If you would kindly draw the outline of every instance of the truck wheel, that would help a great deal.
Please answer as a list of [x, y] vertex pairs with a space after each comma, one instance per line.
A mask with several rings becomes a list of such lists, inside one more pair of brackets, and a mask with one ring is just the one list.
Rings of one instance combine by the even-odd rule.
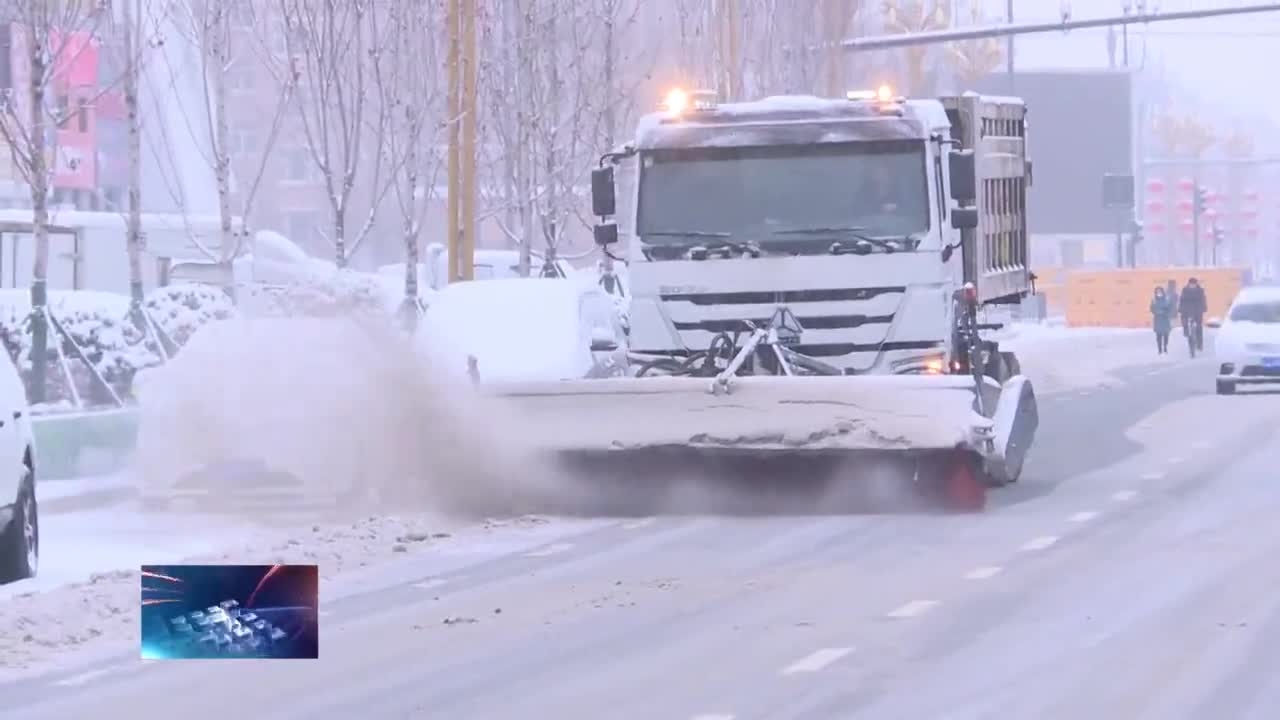
[[1235, 382], [1219, 380], [1216, 383], [1216, 391], [1218, 395], [1230, 395], [1235, 393], [1236, 387]]

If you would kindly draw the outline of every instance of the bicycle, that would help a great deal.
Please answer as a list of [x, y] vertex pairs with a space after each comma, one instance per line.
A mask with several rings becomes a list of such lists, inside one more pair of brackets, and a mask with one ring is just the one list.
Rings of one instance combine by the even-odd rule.
[[1198, 316], [1193, 316], [1185, 319], [1184, 324], [1184, 333], [1188, 342], [1190, 357], [1195, 358], [1198, 351], [1203, 351], [1203, 324], [1202, 319]]

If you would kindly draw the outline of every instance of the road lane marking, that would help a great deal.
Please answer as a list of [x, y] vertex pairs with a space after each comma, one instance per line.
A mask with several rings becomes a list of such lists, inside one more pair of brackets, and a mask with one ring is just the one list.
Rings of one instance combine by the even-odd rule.
[[974, 569], [965, 574], [965, 579], [974, 580], [982, 580], [991, 578], [1002, 571], [1001, 566], [982, 566]]
[[1145, 473], [1141, 477], [1141, 479], [1146, 480], [1158, 480], [1165, 477], [1166, 473], [1163, 471], [1154, 471]]
[[928, 611], [938, 604], [937, 601], [929, 600], [914, 600], [888, 613], [888, 617], [893, 618], [908, 618], [918, 616]]
[[525, 553], [525, 557], [545, 557], [561, 553], [570, 549], [574, 546], [569, 543], [556, 543], [543, 548]]
[[1082, 511], [1074, 514], [1068, 518], [1069, 522], [1078, 523], [1086, 523], [1096, 518], [1100, 514], [1095, 511]]
[[1207, 441], [1201, 440], [1193, 443], [1192, 446], [1193, 449], [1202, 450], [1208, 449], [1212, 447], [1213, 443]]
[[1168, 462], [1172, 464], [1177, 464], [1183, 462], [1183, 458], [1180, 456], [1172, 456], [1168, 458]]
[[448, 582], [442, 578], [430, 578], [421, 582], [412, 584], [411, 586], [417, 588], [426, 590], [442, 586]]
[[1021, 549], [1025, 551], [1037, 551], [1047, 549], [1056, 543], [1058, 539], [1056, 536], [1042, 536], [1033, 539], [1024, 544]]
[[1119, 491], [1113, 494], [1112, 497], [1115, 501], [1124, 502], [1131, 500], [1137, 496], [1137, 492], [1132, 490], [1122, 490], [1124, 491]]
[[102, 676], [118, 672], [126, 668], [123, 666], [112, 666], [82, 673], [57, 681], [53, 684], [61, 686], [73, 686], [82, 685], [95, 679]]
[[702, 714], [691, 717], [691, 720], [734, 720], [735, 715], [729, 714], [719, 714], [714, 713], [710, 714]]
[[854, 648], [829, 648], [821, 649], [802, 658], [784, 668], [780, 674], [789, 675], [800, 673], [810, 673], [819, 671], [851, 653]]
[[657, 519], [651, 517], [625, 523], [622, 529], [631, 530], [640, 529], [652, 525]]

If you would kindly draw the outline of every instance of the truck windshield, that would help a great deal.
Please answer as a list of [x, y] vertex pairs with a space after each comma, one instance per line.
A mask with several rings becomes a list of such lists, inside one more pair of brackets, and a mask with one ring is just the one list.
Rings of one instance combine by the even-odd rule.
[[813, 242], [818, 229], [854, 228], [867, 236], [904, 237], [927, 232], [930, 223], [929, 196], [924, 143], [920, 141], [831, 144], [800, 146], [667, 149], [651, 151], [642, 156], [637, 219], [637, 232], [647, 244], [697, 244], [710, 237], [760, 241], [772, 245]]

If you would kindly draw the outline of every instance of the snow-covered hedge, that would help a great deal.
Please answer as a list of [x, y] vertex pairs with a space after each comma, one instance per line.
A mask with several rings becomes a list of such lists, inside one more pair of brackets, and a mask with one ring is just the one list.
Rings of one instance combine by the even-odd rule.
[[[142, 369], [160, 361], [158, 351], [128, 318], [129, 301], [127, 297], [111, 293], [87, 291], [50, 292], [49, 305], [50, 313], [66, 332], [67, 338], [50, 325], [46, 373], [46, 404], [52, 406], [73, 406], [75, 395], [67, 377], [68, 369], [76, 392], [85, 406], [114, 404], [109, 392], [95, 382], [94, 375], [80, 358], [81, 352], [118, 396], [126, 400], [131, 397], [133, 376]], [[24, 377], [29, 381], [32, 370], [31, 306], [27, 292], [9, 290], [0, 295], [0, 340]]]
[[184, 283], [158, 288], [148, 294], [145, 300], [145, 307], [153, 320], [170, 339], [180, 347], [201, 327], [212, 321], [230, 318], [236, 314], [236, 308], [230, 296], [222, 290], [213, 286], [191, 283]]

